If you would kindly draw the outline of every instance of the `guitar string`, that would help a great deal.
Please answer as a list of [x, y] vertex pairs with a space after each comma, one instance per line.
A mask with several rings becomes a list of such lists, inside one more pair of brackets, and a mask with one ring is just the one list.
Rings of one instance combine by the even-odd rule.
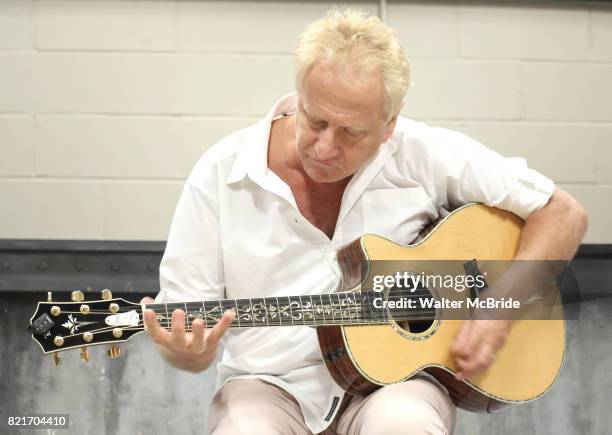
[[[327, 294], [330, 300], [330, 304], [318, 304], [312, 300], [312, 295], [301, 296], [310, 298], [311, 308], [300, 308], [301, 314], [311, 313], [312, 318], [295, 319], [291, 318], [285, 319], [285, 324], [280, 316], [278, 320], [270, 318], [268, 306], [274, 306], [265, 303], [266, 297], [254, 302], [250, 300], [250, 312], [254, 312], [253, 305], [262, 304], [264, 309], [258, 311], [265, 313], [257, 325], [258, 320], [247, 321], [245, 327], [252, 327], [263, 326], [264, 318], [266, 326], [270, 326], [270, 320], [272, 320], [272, 326], [281, 326], [288, 323], [309, 326], [322, 326], [329, 325], [338, 326], [356, 324], [354, 325], [373, 324], [386, 324], [390, 321], [389, 313], [383, 309], [373, 309], [369, 314], [376, 314], [376, 318], [368, 316], [368, 311], [361, 309], [365, 299], [375, 293], [370, 292], [360, 293], [346, 292], [335, 293], [338, 297], [338, 304], [332, 303], [331, 294]], [[145, 304], [145, 309], [152, 309], [156, 314], [167, 313], [167, 306], [176, 304], [186, 308], [189, 313], [188, 304], [196, 304], [199, 309], [201, 304], [205, 310], [206, 300], [202, 302], [172, 303], [166, 304]], [[418, 291], [402, 290], [394, 292], [395, 296], [405, 295], [415, 298], [425, 295], [434, 296], [426, 289], [422, 293]], [[66, 336], [65, 338], [75, 337], [86, 332], [97, 333], [109, 332], [118, 325], [112, 325]], [[433, 320], [432, 316], [422, 317], [418, 315], [405, 318], [401, 315], [390, 317], [394, 320], [398, 321], [407, 320]], [[218, 300], [221, 309], [224, 301], [230, 310], [238, 307], [240, 299]], [[145, 330], [142, 314], [139, 313], [139, 322], [137, 326], [123, 327], [122, 330]], [[333, 317], [340, 312], [340, 323], [328, 323], [324, 317], [326, 313]], [[166, 330], [171, 329], [171, 319], [165, 318], [159, 324]], [[219, 318], [208, 319], [204, 318], [205, 327], [209, 328], [208, 321], [213, 320], [215, 325], [219, 322]], [[87, 314], [109, 315], [104, 311], [91, 311]], [[185, 332], [191, 332], [192, 328], [187, 317]], [[422, 310], [417, 314], [429, 313], [434, 314], [435, 310]], [[357, 318], [353, 320], [350, 309], [354, 307]], [[243, 326], [233, 323], [228, 326], [232, 328], [239, 328]], [[117, 312], [119, 313], [133, 311], [133, 309], [126, 308]], [[344, 311], [348, 314], [349, 322], [344, 322]], [[383, 322], [378, 318], [381, 310], [383, 315]], [[318, 323], [321, 318], [316, 315], [323, 315], [323, 323]], [[73, 312], [67, 311], [68, 314], [82, 314], [79, 312]], [[342, 294], [346, 296], [344, 300], [339, 299]], [[298, 295], [299, 303], [304, 303]], [[290, 296], [286, 302], [291, 303]], [[354, 301], [349, 298], [354, 295]], [[344, 306], [341, 302], [347, 302]], [[216, 308], [217, 303], [213, 302]]]
[[[327, 322], [317, 323], [318, 318], [295, 320], [297, 319], [286, 319], [291, 321], [292, 326], [335, 326], [352, 325], [375, 324], [388, 324], [389, 320], [401, 321], [406, 320], [434, 320], [430, 316], [426, 317], [412, 317], [408, 318], [396, 317], [389, 318], [384, 316], [384, 322], [374, 318], [360, 317], [352, 321], [345, 323], [341, 319], [339, 323], [329, 323]], [[112, 325], [63, 336], [63, 338], [69, 338], [79, 336], [87, 332], [96, 333], [109, 332], [118, 325]], [[232, 323], [228, 326], [231, 328], [245, 328], [266, 326], [270, 326], [268, 318], [268, 322], [254, 320], [245, 322], [253, 324], [243, 326]], [[144, 321], [139, 313], [139, 323], [133, 326], [121, 327], [122, 330], [131, 330], [133, 329], [144, 330]], [[171, 329], [171, 319], [166, 319], [158, 323], [165, 329]], [[205, 323], [206, 330], [219, 323], [220, 319], [216, 319], [208, 319], [215, 321], [214, 325], [209, 326]], [[282, 319], [276, 324], [275, 319], [272, 326], [283, 326]], [[192, 327], [187, 321], [185, 331], [192, 331]]]
[[[339, 326], [362, 325], [366, 324], [375, 325], [382, 325], [389, 324], [389, 318], [382, 322], [379, 320], [373, 319], [364, 319], [364, 322], [338, 323], [329, 323], [325, 322], [317, 324], [316, 319], [311, 320], [315, 323], [310, 324], [310, 320], [302, 323], [303, 326]], [[64, 339], [81, 336], [87, 332], [94, 334], [99, 334], [112, 331], [116, 326], [106, 326], [106, 327], [85, 331], [79, 333], [62, 336]], [[244, 328], [268, 326], [284, 326], [281, 322], [271, 325], [268, 323], [264, 324], [263, 321], [257, 326], [253, 321], [253, 325], [247, 325], [243, 326], [231, 323], [228, 327], [233, 329], [240, 328]], [[139, 322], [138, 325], [125, 327], [121, 327], [121, 331], [145, 331], [145, 324]], [[397, 318], [393, 318], [391, 319], [397, 321], [408, 320], [435, 320], [430, 317], [420, 317], [418, 318], [405, 319]], [[165, 325], [160, 321], [160, 326], [166, 330], [171, 330], [171, 322], [166, 320]], [[184, 332], [193, 332], [193, 328], [187, 322], [187, 326], [184, 330]], [[210, 327], [206, 325], [205, 329], [209, 329], [213, 326]], [[91, 343], [84, 343], [83, 346], [89, 345]], [[296, 325], [293, 326], [301, 326], [300, 324]], [[367, 321], [371, 320], [371, 324]]]
[[[62, 336], [64, 339], [81, 336], [87, 332], [101, 334], [99, 333], [109, 332], [117, 326], [108, 326], [100, 328], [94, 329]], [[310, 324], [305, 322], [301, 324], [293, 325], [291, 326], [324, 326], [363, 325], [364, 323], [359, 321], [350, 323], [316, 323], [316, 319], [312, 319], [314, 323]], [[244, 328], [270, 326], [283, 326], [282, 323], [269, 325], [269, 323], [263, 324], [263, 320], [259, 325], [254, 324], [242, 326], [230, 323], [229, 328]], [[141, 331], [145, 330], [145, 324], [139, 322], [138, 325], [125, 327], [121, 327], [121, 331], [128, 331], [137, 330]], [[433, 320], [429, 317], [423, 317], [421, 318], [415, 318], [407, 319], [393, 318], [392, 320], [400, 321], [405, 320]], [[364, 319], [367, 320], [371, 320], [375, 323], [365, 323], [366, 324], [370, 324], [381, 325], [388, 324], [388, 321], [374, 321], [374, 319]], [[160, 326], [168, 331], [172, 327], [170, 321], [166, 321], [164, 326], [160, 321]], [[188, 332], [193, 332], [192, 326], [188, 325], [183, 331]], [[205, 329], [209, 329], [212, 328], [207, 325]], [[88, 343], [83, 344], [87, 345]]]
[[[389, 317], [387, 312], [383, 310], [383, 322], [378, 317], [370, 316], [361, 316], [361, 309], [357, 314], [360, 316], [355, 319], [350, 319], [347, 323], [339, 319], [339, 323], [327, 323], [323, 317], [325, 315], [321, 312], [321, 317], [317, 317], [297, 319], [287, 318], [272, 319], [268, 316], [262, 316], [262, 319], [267, 317], [267, 320], [251, 320], [239, 319], [245, 324], [244, 326], [233, 323], [238, 323], [237, 317], [230, 325], [230, 327], [246, 328], [262, 326], [268, 326], [271, 320], [274, 324], [271, 326], [289, 326], [288, 323], [291, 322], [292, 326], [313, 326], [336, 325], [340, 326], [345, 325], [385, 324], [392, 320], [398, 321], [421, 320], [435, 320], [434, 314], [437, 310], [424, 310], [419, 314], [430, 314], [423, 316], [410, 316], [406, 317], [399, 315]], [[220, 318], [207, 318], [197, 317], [192, 319], [191, 323], [197, 318], [205, 322], [205, 328], [209, 328], [219, 323]], [[168, 319], [164, 315], [164, 319], [157, 321], [163, 326], [167, 328], [171, 327], [172, 319]], [[214, 325], [209, 326], [206, 320], [214, 322]], [[189, 319], [185, 319], [184, 323], [189, 327]], [[327, 314], [332, 314], [329, 310]], [[324, 322], [319, 323], [322, 319]]]
[[[363, 323], [354, 323], [350, 324], [336, 323], [329, 323], [325, 323], [303, 324], [293, 326], [344, 326], [359, 325], [363, 325]], [[269, 327], [284, 326], [281, 324], [273, 324], [271, 325], [263, 323], [259, 325], [249, 326], [251, 325], [240, 326], [236, 324], [230, 324], [229, 328], [237, 329], [240, 328], [247, 328], [260, 326], [265, 327], [271, 326]], [[145, 330], [144, 325], [140, 325], [136, 326], [133, 326], [122, 328], [124, 330]], [[374, 323], [366, 323], [372, 325], [385, 325], [390, 323], [386, 322], [377, 321]], [[415, 320], [434, 320], [429, 317], [422, 317]], [[186, 332], [192, 332], [192, 327], [188, 327], [183, 330]], [[165, 329], [170, 329], [171, 325], [167, 324], [166, 326], [161, 325]], [[400, 321], [403, 319], [391, 319]], [[211, 329], [208, 327], [204, 329]]]
[[[346, 292], [323, 294], [317, 294], [297, 296], [272, 296], [253, 299], [242, 298], [232, 299], [226, 299], [207, 301], [170, 302], [169, 303], [143, 304], [148, 307], [155, 307], [164, 310], [166, 305], [179, 305], [182, 307], [186, 304], [197, 304], [198, 308], [203, 303], [209, 303], [217, 306], [221, 303], [231, 304], [235, 305], [240, 301], [244, 301], [247, 306], [261, 303], [267, 299], [286, 298], [310, 298], [318, 296], [346, 295], [346, 298], [339, 302], [347, 301], [349, 296], [355, 296], [356, 299], [361, 299], [363, 295], [376, 295], [383, 292], [376, 292], [369, 291], [365, 292]], [[393, 296], [405, 297], [409, 296], [414, 297], [426, 295], [432, 295], [430, 291], [425, 290], [421, 292], [420, 289], [415, 291], [409, 290], [399, 289], [393, 292]], [[120, 307], [118, 313], [133, 311], [137, 306], [131, 307]], [[105, 311], [90, 311], [90, 313], [109, 314]], [[313, 306], [323, 306], [327, 304], [316, 303], [312, 301]], [[295, 302], [301, 303], [302, 301], [287, 300], [288, 303]], [[247, 299], [256, 301], [252, 303], [246, 303]], [[84, 301], [80, 304], [85, 305], [88, 303]], [[53, 303], [44, 302], [49, 305], [53, 305]], [[69, 312], [79, 314], [81, 312]], [[142, 305], [138, 303], [138, 308]], [[151, 310], [156, 308], [147, 308]], [[57, 302], [60, 304], [63, 302]]]
[[[290, 323], [293, 325], [296, 323], [310, 326], [325, 325], [326, 323], [324, 317], [326, 313], [335, 318], [334, 314], [340, 313], [341, 317], [344, 317], [342, 313], [348, 312], [349, 322], [343, 322], [344, 318], [338, 323], [331, 323], [332, 325], [355, 324], [361, 325], [371, 323], [379, 323], [379, 315], [381, 310], [385, 324], [389, 321], [389, 313], [385, 310], [375, 309], [370, 312], [363, 310], [355, 300], [355, 303], [351, 303], [344, 306], [340, 304], [340, 309], [334, 307], [338, 305], [332, 305], [331, 308], [325, 308], [329, 305], [323, 304], [324, 305], [313, 303], [313, 308], [300, 308], [301, 314], [305, 314], [312, 313], [312, 318], [304, 319], [306, 318], [299, 319], [289, 318], [285, 319], [285, 324]], [[422, 314], [433, 314], [436, 310], [419, 310], [416, 316], [412, 315], [405, 317], [401, 315], [391, 316], [395, 321], [409, 320], [421, 320], [430, 319], [433, 317], [421, 317]], [[282, 326], [284, 322], [281, 316], [278, 321], [268, 316], [269, 312], [267, 308], [258, 312], [263, 313], [262, 319], [266, 319], [266, 325], [272, 320], [274, 326]], [[171, 319], [166, 318], [159, 322], [166, 328], [171, 327]], [[251, 327], [262, 326], [257, 324], [257, 320], [247, 321], [245, 327]], [[118, 325], [113, 325], [107, 327], [90, 330], [96, 332], [110, 330]], [[351, 312], [351, 308], [355, 308], [357, 318], [352, 322]], [[92, 314], [107, 315], [107, 312], [90, 311], [88, 314]], [[215, 324], [219, 322], [219, 318], [205, 319], [201, 320], [213, 320]], [[139, 312], [139, 325], [143, 325], [141, 315]], [[161, 313], [153, 309], [156, 314], [166, 313], [164, 304], [164, 309]], [[70, 314], [82, 314], [79, 312], [63, 312]], [[323, 323], [316, 323], [322, 318], [317, 316], [323, 316]], [[188, 319], [186, 319], [187, 328], [190, 329]], [[367, 314], [376, 314], [376, 318]], [[78, 334], [73, 334], [65, 337], [74, 336]], [[315, 309], [322, 306], [320, 310]], [[264, 320], [259, 322], [263, 324]], [[179, 305], [185, 306], [184, 303]], [[197, 303], [198, 307], [201, 303]], [[231, 309], [236, 307], [228, 307]]]

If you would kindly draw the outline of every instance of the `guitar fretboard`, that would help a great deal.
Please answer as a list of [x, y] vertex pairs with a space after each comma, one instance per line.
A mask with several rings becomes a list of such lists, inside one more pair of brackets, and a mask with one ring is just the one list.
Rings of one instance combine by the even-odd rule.
[[[241, 299], [225, 299], [213, 301], [183, 302], [160, 304], [146, 304], [145, 308], [154, 310], [162, 326], [170, 327], [172, 313], [176, 308], [185, 311], [185, 325], [188, 330], [196, 318], [202, 319], [206, 327], [213, 327], [227, 310], [235, 311], [235, 319], [229, 327], [244, 328], [275, 326], [367, 325], [388, 323], [389, 315], [386, 309], [375, 307], [372, 300], [381, 295], [371, 292], [343, 292], [327, 294], [298, 296], [287, 296]], [[426, 310], [418, 310], [417, 317], [432, 315]], [[418, 292], [410, 295], [416, 298], [422, 296]]]

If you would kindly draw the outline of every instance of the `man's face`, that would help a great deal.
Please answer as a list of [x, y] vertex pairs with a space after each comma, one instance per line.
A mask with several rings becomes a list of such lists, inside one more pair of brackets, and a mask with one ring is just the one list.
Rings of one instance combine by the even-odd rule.
[[348, 72], [342, 80], [338, 71], [332, 64], [316, 64], [305, 76], [299, 94], [296, 122], [296, 135], [298, 156], [305, 171], [312, 180], [321, 183], [328, 183], [341, 180], [355, 173], [375, 154], [381, 144], [387, 140], [392, 133], [395, 126], [396, 116], [388, 122], [384, 113], [384, 96], [381, 79], [376, 75], [357, 76]]

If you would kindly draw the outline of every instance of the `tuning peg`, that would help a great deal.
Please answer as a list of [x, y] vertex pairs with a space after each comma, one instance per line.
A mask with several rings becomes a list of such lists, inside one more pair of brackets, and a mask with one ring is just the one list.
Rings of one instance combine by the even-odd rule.
[[61, 366], [61, 359], [58, 352], [54, 352], [53, 355], [53, 360], [55, 367], [57, 367]]
[[89, 360], [89, 354], [87, 350], [86, 346], [82, 346], [80, 352], [81, 360], [84, 362], [88, 362]]
[[82, 291], [80, 291], [76, 290], [78, 291], [73, 291], [71, 294], [71, 300], [74, 302], [80, 302], [84, 300], [84, 295]]
[[108, 300], [112, 299], [112, 293], [109, 289], [105, 289], [101, 291], [101, 296], [103, 300]]
[[107, 356], [112, 359], [117, 358], [119, 357], [121, 353], [121, 349], [117, 345], [113, 344], [111, 345], [110, 345], [107, 351]]

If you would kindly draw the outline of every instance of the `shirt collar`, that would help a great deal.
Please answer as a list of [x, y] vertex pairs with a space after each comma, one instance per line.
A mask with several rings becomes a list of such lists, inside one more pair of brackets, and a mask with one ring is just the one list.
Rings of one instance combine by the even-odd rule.
[[[276, 102], [272, 108], [264, 118], [254, 127], [255, 131], [249, 135], [247, 140], [252, 143], [242, 148], [238, 153], [226, 182], [226, 184], [231, 184], [242, 180], [247, 174], [259, 176], [267, 172], [268, 170], [267, 160], [268, 146], [272, 122], [278, 117], [286, 114], [295, 112], [297, 109], [297, 100], [298, 98], [297, 91], [286, 95]], [[385, 148], [389, 154], [393, 154], [396, 150], [398, 145], [398, 140], [395, 131], [387, 141], [383, 143], [379, 152]]]
[[283, 97], [277, 101], [269, 112], [260, 122], [256, 124], [254, 134], [250, 134], [247, 139], [250, 143], [239, 151], [226, 182], [227, 184], [231, 184], [240, 181], [248, 174], [262, 174], [268, 170], [267, 159], [268, 146], [272, 122], [278, 117], [296, 111], [297, 103], [297, 92], [293, 92]]

